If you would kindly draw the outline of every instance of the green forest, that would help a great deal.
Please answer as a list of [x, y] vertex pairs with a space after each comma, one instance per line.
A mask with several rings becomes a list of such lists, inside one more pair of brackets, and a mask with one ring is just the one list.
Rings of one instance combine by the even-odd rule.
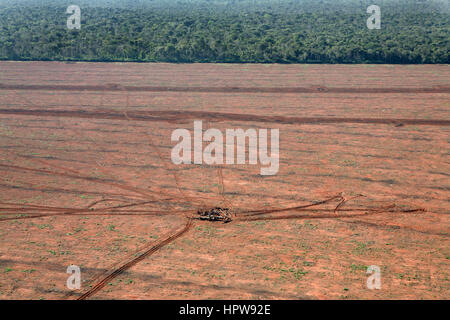
[[[85, 1], [36, 1], [0, 1], [0, 60], [116, 61], [191, 63], [195, 62], [228, 63], [381, 63], [398, 64], [449, 63], [450, 18], [447, 1], [393, 0], [372, 1], [360, 0], [239, 0], [221, 1], [207, 0]], [[77, 4], [81, 10], [81, 29], [68, 30], [66, 8], [71, 4]], [[370, 16], [366, 8], [373, 3], [381, 8], [381, 29], [371, 29], [365, 23]]]

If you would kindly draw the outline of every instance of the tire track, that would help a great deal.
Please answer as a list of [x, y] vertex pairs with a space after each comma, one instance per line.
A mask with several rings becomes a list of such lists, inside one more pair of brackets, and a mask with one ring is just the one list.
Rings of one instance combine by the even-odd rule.
[[395, 213], [405, 213], [422, 212], [426, 212], [425, 209], [420, 208], [416, 209], [400, 210], [390, 210], [395, 208], [395, 205], [393, 205], [388, 207], [379, 209], [373, 209], [371, 210], [365, 209], [366, 212], [362, 213], [341, 214], [337, 213], [328, 214], [310, 215], [306, 214], [298, 215], [292, 215], [270, 216], [266, 216], [246, 217], [235, 219], [241, 221], [251, 221], [274, 220], [279, 220], [302, 219], [333, 219], [344, 218], [365, 217], [377, 214], [386, 212]]
[[[192, 213], [193, 210], [179, 210], [167, 212], [168, 211], [137, 209], [127, 209], [133, 207], [140, 206], [161, 201], [148, 201], [129, 203], [105, 208], [93, 209], [90, 204], [87, 208], [66, 208], [43, 206], [38, 206], [10, 203], [1, 203], [7, 207], [0, 207], [1, 213], [0, 215], [12, 216], [14, 217], [0, 218], [0, 221], [19, 220], [53, 216], [161, 216], [173, 214], [185, 214]], [[169, 201], [174, 199], [160, 199]], [[95, 202], [98, 203], [103, 200], [100, 200]], [[125, 209], [127, 211], [119, 210], [121, 209]]]
[[[147, 246], [143, 247], [140, 251], [145, 250], [134, 258], [130, 259], [122, 264], [119, 268], [115, 268], [94, 285], [86, 292], [76, 299], [79, 300], [84, 300], [88, 298], [93, 295], [100, 290], [110, 281], [122, 273], [147, 257], [158, 251], [158, 250], [175, 240], [189, 231], [193, 225], [193, 220], [190, 218], [188, 218], [186, 224], [183, 228], [172, 234], [163, 240], [154, 245], [149, 248]], [[133, 257], [136, 253], [132, 255]]]
[[139, 188], [133, 187], [123, 184], [115, 182], [115, 180], [98, 178], [96, 177], [84, 176], [75, 174], [63, 173], [48, 170], [23, 167], [19, 166], [9, 165], [0, 164], [0, 168], [11, 169], [40, 173], [69, 178], [79, 179], [89, 181], [114, 187], [141, 195], [142, 196], [151, 198], [156, 199], [154, 194], [149, 193], [149, 191], [143, 190]]
[[96, 91], [119, 92], [181, 92], [204, 93], [450, 93], [450, 87], [446, 86], [438, 86], [421, 88], [405, 87], [383, 87], [379, 88], [365, 87], [356, 88], [354, 87], [330, 87], [320, 86], [298, 87], [180, 87], [158, 86], [123, 86], [119, 84], [95, 85], [44, 85], [34, 84], [30, 85], [18, 84], [0, 84], [0, 90], [12, 90], [35, 91]]
[[276, 116], [265, 116], [249, 114], [227, 113], [196, 111], [128, 111], [126, 115], [122, 112], [117, 112], [92, 109], [92, 111], [82, 110], [63, 110], [31, 109], [4, 109], [0, 109], [0, 114], [11, 115], [17, 115], [66, 118], [81, 118], [111, 120], [156, 121], [163, 121], [179, 123], [194, 119], [202, 119], [206, 121], [239, 121], [269, 123], [288, 124], [329, 124], [344, 123], [367, 124], [411, 125], [421, 125], [450, 126], [450, 120], [440, 119], [413, 119], [391, 118], [358, 118], [344, 117], [340, 118], [336, 117], [298, 117]]
[[[243, 212], [238, 215], [240, 215], [246, 217], [250, 217], [267, 214], [274, 213], [284, 212], [288, 211], [299, 210], [317, 206], [331, 202], [339, 199], [341, 202], [343, 199], [341, 193], [330, 198], [310, 204], [298, 206], [294, 206], [285, 208], [274, 208], [262, 210], [256, 210]], [[244, 219], [246, 218], [241, 218]]]

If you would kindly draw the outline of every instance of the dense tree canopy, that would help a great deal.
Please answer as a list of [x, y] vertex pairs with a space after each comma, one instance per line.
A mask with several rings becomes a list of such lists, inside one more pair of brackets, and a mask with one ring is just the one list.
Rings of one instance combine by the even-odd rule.
[[[449, 63], [450, 31], [448, 6], [440, 2], [413, 0], [402, 1], [328, 0], [263, 0], [259, 1], [247, 0], [216, 1], [212, 0], [180, 1], [158, 0], [136, 1], [44, 1], [30, 0], [17, 4], [0, 2], [0, 59], [23, 60], [76, 60], [99, 61], [194, 62], [273, 63]], [[381, 30], [369, 30], [365, 23], [370, 14], [365, 11], [370, 4], [377, 4], [382, 8]], [[81, 30], [68, 30], [66, 9], [68, 5], [77, 3], [81, 8]]]

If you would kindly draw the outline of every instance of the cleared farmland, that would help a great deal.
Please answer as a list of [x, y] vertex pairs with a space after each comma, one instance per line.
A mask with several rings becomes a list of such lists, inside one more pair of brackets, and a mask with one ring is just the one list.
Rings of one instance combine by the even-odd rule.
[[[448, 65], [421, 66], [353, 65], [206, 65], [0, 62], [0, 234], [0, 297], [34, 299], [80, 298], [116, 299], [213, 298], [323, 299], [330, 298], [449, 298], [449, 174], [450, 74]], [[178, 128], [193, 129], [193, 120], [201, 120], [209, 126], [223, 131], [228, 128], [278, 128], [280, 132], [280, 169], [276, 176], [259, 176], [259, 165], [174, 165], [170, 159], [172, 131]], [[196, 210], [216, 206], [231, 207], [237, 216], [228, 224], [189, 220]], [[73, 263], [82, 269], [82, 291], [70, 292], [66, 287], [66, 268]], [[366, 268], [378, 264], [382, 271], [382, 290], [366, 289]], [[98, 290], [89, 295], [90, 285]]]

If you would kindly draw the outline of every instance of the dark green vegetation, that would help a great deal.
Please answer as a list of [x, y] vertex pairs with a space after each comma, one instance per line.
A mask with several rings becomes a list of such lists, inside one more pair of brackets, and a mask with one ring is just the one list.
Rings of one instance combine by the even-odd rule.
[[[397, 1], [333, 0], [260, 0], [210, 1], [206, 0], [188, 1], [149, 0], [145, 1], [28, 1], [17, 4], [0, 1], [0, 59], [19, 60], [58, 60], [180, 62], [285, 63], [449, 63], [450, 33], [448, 5], [440, 1], [401, 0]], [[81, 8], [81, 30], [68, 30], [66, 9], [69, 4], [78, 4]], [[381, 6], [381, 30], [368, 30], [366, 20], [371, 15], [365, 12], [371, 3]]]

